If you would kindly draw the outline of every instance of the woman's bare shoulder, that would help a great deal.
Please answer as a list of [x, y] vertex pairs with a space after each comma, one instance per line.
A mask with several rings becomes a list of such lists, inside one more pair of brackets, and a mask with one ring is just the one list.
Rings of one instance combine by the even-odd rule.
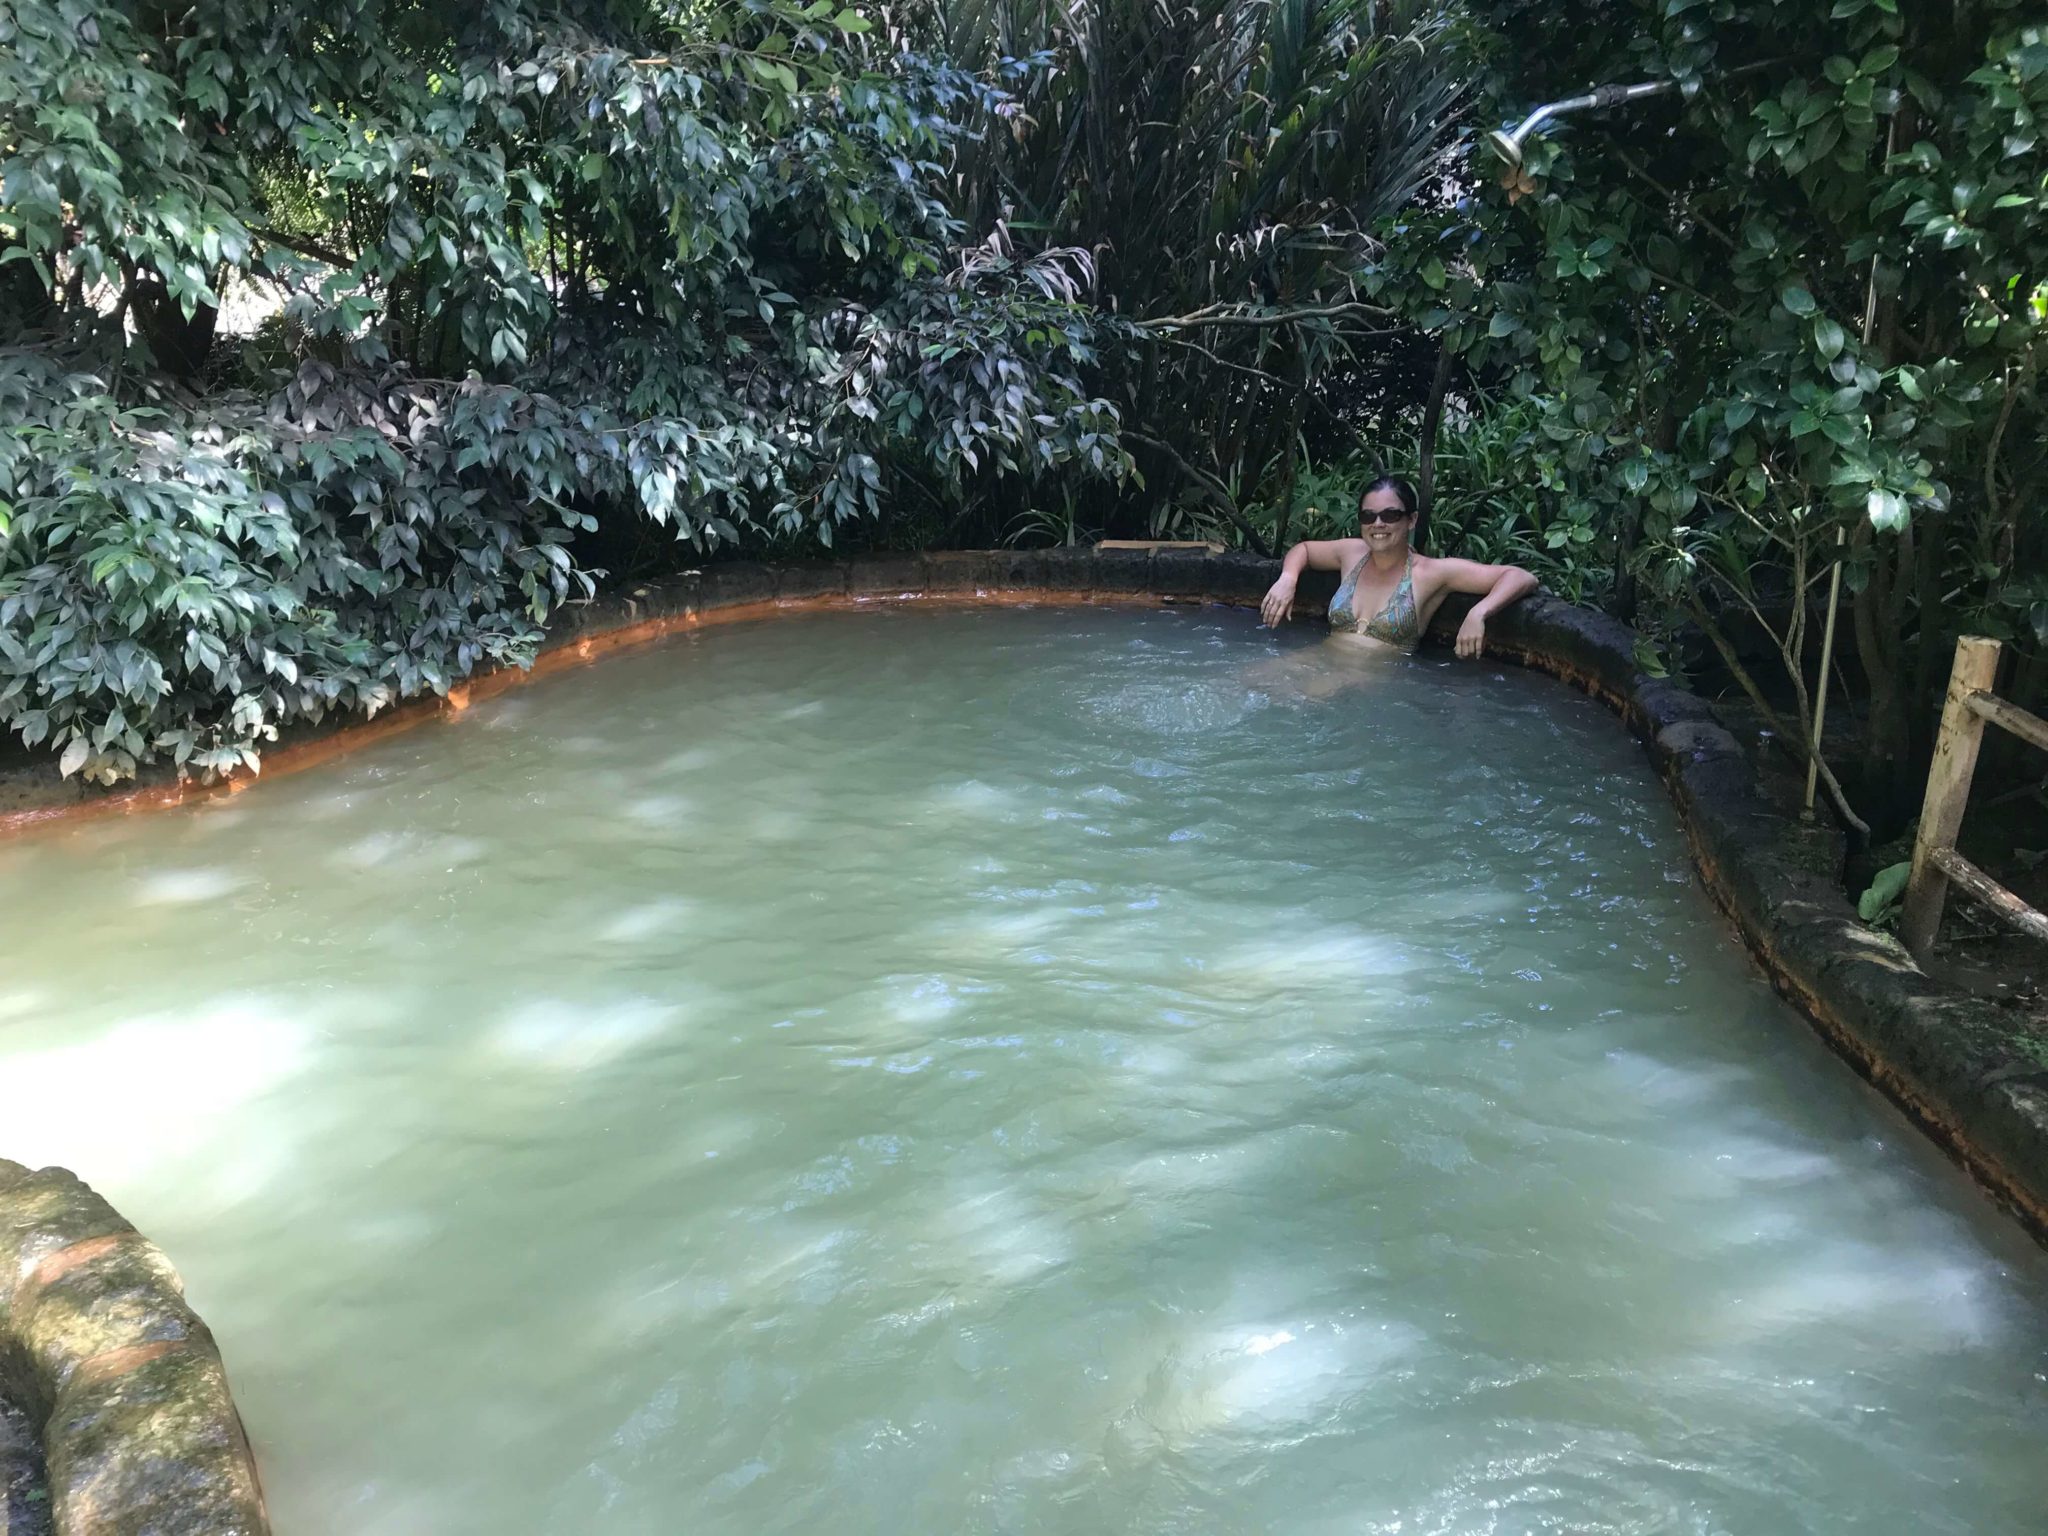
[[1411, 579], [1418, 587], [1435, 585], [1443, 574], [1442, 568], [1450, 562], [1444, 557], [1431, 555], [1411, 550]]
[[1367, 552], [1368, 546], [1363, 538], [1342, 538], [1331, 540], [1303, 540], [1301, 546], [1307, 550], [1307, 562], [1311, 568], [1346, 571]]

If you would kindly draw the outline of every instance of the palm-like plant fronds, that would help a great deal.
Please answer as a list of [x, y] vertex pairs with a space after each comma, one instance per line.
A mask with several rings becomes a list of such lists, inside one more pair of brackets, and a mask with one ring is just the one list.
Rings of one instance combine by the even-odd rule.
[[[1444, 169], [1462, 97], [1435, 8], [1392, 0], [915, 0], [908, 24], [964, 64], [1017, 77], [1007, 117], [991, 119], [953, 167], [960, 209], [979, 224], [1006, 223], [1025, 241], [1087, 249], [1097, 258], [1099, 304], [1133, 329], [1116, 388], [1131, 422], [1173, 443], [1187, 460], [1241, 484], [1244, 466], [1289, 465], [1312, 383], [1330, 368], [1356, 366], [1375, 327], [1355, 301], [1375, 222], [1413, 202]], [[1217, 318], [1148, 335], [1146, 321], [1191, 315]]]

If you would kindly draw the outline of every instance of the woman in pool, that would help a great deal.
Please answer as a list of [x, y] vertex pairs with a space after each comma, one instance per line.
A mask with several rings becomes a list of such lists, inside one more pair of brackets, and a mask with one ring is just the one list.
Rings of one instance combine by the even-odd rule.
[[1478, 657], [1482, 652], [1487, 617], [1525, 596], [1537, 586], [1536, 578], [1522, 568], [1416, 554], [1410, 546], [1416, 507], [1416, 492], [1404, 478], [1382, 475], [1368, 486], [1360, 499], [1361, 537], [1297, 543], [1286, 552], [1281, 573], [1260, 606], [1264, 623], [1277, 627], [1289, 614], [1300, 572], [1307, 568], [1337, 570], [1344, 574], [1329, 611], [1331, 634], [1371, 648], [1413, 649], [1441, 601], [1453, 591], [1480, 597], [1461, 625], [1454, 648], [1459, 657]]

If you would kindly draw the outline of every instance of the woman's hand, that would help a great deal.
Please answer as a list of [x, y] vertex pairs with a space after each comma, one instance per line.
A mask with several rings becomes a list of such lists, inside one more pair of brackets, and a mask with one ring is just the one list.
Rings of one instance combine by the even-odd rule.
[[1479, 657], [1483, 653], [1485, 633], [1485, 619], [1477, 610], [1469, 613], [1462, 623], [1456, 638], [1455, 653], [1460, 658], [1471, 659]]
[[1295, 593], [1296, 581], [1291, 574], [1283, 574], [1271, 587], [1262, 601], [1260, 610], [1263, 623], [1269, 627], [1278, 627], [1289, 614]]
[[1486, 620], [1491, 614], [1519, 601], [1538, 588], [1535, 576], [1518, 567], [1506, 565], [1486, 565], [1463, 559], [1431, 560], [1428, 569], [1436, 591], [1470, 594], [1479, 599], [1460, 626], [1454, 649], [1459, 658], [1477, 658], [1483, 654]]

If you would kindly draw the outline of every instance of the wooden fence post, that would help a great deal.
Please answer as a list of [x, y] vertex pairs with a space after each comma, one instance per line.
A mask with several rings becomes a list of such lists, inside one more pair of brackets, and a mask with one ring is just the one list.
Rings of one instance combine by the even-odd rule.
[[1935, 863], [1933, 853], [1953, 847], [1964, 816], [1985, 722], [1967, 703], [1971, 695], [1993, 690], [2001, 649], [1999, 641], [1967, 635], [1959, 638], [1913, 852], [1912, 870], [1902, 908], [1900, 931], [1905, 945], [1923, 964], [1930, 954], [1940, 922], [1949, 879]]

